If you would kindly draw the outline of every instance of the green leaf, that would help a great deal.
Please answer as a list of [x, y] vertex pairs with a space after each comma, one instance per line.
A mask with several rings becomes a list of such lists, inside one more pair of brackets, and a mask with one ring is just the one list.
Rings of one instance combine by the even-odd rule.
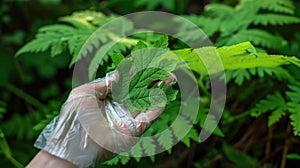
[[[100, 64], [100, 62], [102, 62], [105, 57], [108, 50], [113, 46], [114, 42], [111, 41], [104, 45], [99, 48], [101, 49], [97, 50], [97, 51], [92, 59], [92, 60], [88, 68], [88, 71], [89, 79], [92, 79], [94, 74], [97, 70]], [[93, 46], [92, 44], [91, 46]]]
[[300, 23], [300, 18], [293, 16], [278, 14], [268, 13], [270, 14], [261, 14], [257, 15], [254, 21], [255, 26], [256, 25], [260, 24], [265, 26], [268, 25], [282, 25], [287, 24]]
[[279, 121], [280, 118], [286, 114], [287, 107], [286, 104], [285, 100], [280, 93], [276, 92], [275, 94], [266, 96], [266, 99], [261, 100], [256, 104], [254, 108], [250, 110], [252, 116], [257, 117], [266, 112], [270, 111], [272, 112], [268, 119], [268, 125], [269, 127], [275, 123]]
[[131, 52], [137, 51], [143, 49], [143, 48], [147, 48], [147, 46], [144, 42], [140, 41], [138, 41], [138, 42], [133, 48]]
[[291, 91], [287, 91], [286, 94], [288, 98], [292, 101], [296, 103], [299, 103], [300, 101], [300, 85], [288, 85], [288, 86], [290, 90]]
[[226, 46], [218, 48], [217, 50], [219, 54], [222, 58], [226, 58], [239, 55], [243, 55], [249, 53], [257, 53], [255, 52], [248, 52], [251, 51], [255, 51], [255, 49], [253, 45], [249, 42], [247, 42], [249, 41], [237, 44], [230, 46]]
[[295, 8], [292, 1], [290, 0], [266, 0], [262, 1], [258, 0], [255, 0], [252, 2], [257, 4], [259, 8], [271, 11], [277, 12], [290, 14], [294, 14], [294, 8]]
[[160, 6], [162, 6], [169, 10], [175, 10], [175, 0], [167, 0], [163, 1], [159, 0], [150, 0], [152, 1], [144, 0], [137, 0], [139, 1], [135, 1], [135, 6], [139, 7], [142, 6], [146, 6], [147, 10], [153, 10]]
[[18, 56], [25, 53], [29, 52], [33, 53], [34, 52], [43, 52], [50, 48], [56, 41], [57, 43], [57, 41], [53, 39], [58, 38], [59, 38], [58, 36], [51, 34], [45, 34], [29, 42], [19, 50], [18, 51], [16, 54]]
[[268, 125], [269, 127], [280, 120], [280, 118], [286, 115], [287, 108], [285, 100], [280, 93], [277, 92], [273, 95], [267, 95], [267, 99], [259, 101], [255, 106], [255, 108], [251, 109], [251, 115], [257, 117], [261, 115], [263, 113], [270, 111], [272, 112], [270, 116], [268, 118]]
[[288, 159], [299, 160], [300, 160], [300, 155], [296, 153], [291, 153], [287, 154], [286, 158]]
[[182, 116], [179, 115], [176, 120], [177, 120], [177, 121], [173, 123], [172, 127], [171, 127], [175, 136], [178, 140], [182, 140], [180, 139], [184, 138], [185, 134], [186, 133], [181, 130], [191, 127], [191, 125], [192, 123], [188, 120]]
[[239, 86], [241, 86], [245, 80], [249, 80], [250, 79], [250, 75], [248, 71], [245, 69], [238, 69], [236, 70], [226, 71], [226, 79], [228, 83], [231, 79], [234, 79], [234, 82]]
[[46, 125], [50, 123], [50, 121], [54, 119], [59, 113], [59, 111], [53, 111], [52, 113], [48, 113], [43, 120], [42, 120], [33, 127], [33, 130], [37, 131], [41, 131], [42, 129], [46, 127]]
[[192, 70], [200, 74], [211, 74], [219, 72], [223, 70], [222, 64], [221, 61], [218, 65], [218, 60], [219, 56], [215, 47], [205, 47], [201, 48], [198, 48], [193, 50], [191, 49], [187, 49], [177, 50], [173, 52], [180, 57], [185, 61], [189, 63], [188, 65], [191, 69]]
[[167, 151], [168, 150], [168, 152], [170, 155], [171, 150], [169, 150], [168, 149], [170, 149], [172, 147], [173, 143], [173, 135], [170, 129], [166, 129], [160, 134], [159, 135], [158, 139], [157, 139], [160, 145], [166, 149]]
[[279, 108], [279, 109], [274, 110], [268, 118], [268, 127], [272, 126], [272, 125], [280, 120], [280, 118], [282, 118], [285, 114], [286, 116], [286, 112], [284, 108], [284, 110]]
[[119, 53], [116, 53], [111, 56], [112, 61], [115, 66], [119, 64], [124, 58], [124, 56], [123, 55]]
[[163, 35], [161, 38], [154, 42], [153, 46], [154, 48], [158, 48], [167, 49], [168, 47], [168, 43], [169, 45], [168, 40], [169, 40], [167, 35]]
[[111, 165], [109, 166], [117, 165], [118, 164], [120, 159], [119, 160], [119, 156], [120, 155], [116, 156], [111, 159], [104, 162], [106, 165]]
[[[211, 36], [215, 34], [218, 31], [221, 24], [222, 23], [220, 18], [211, 18], [202, 16], [186, 15], [186, 16], [184, 15], [183, 17], [189, 20], [201, 28], [207, 36]], [[188, 28], [189, 25], [186, 25], [185, 27], [184, 23], [183, 23], [180, 28], [181, 32], [185, 32], [182, 35], [183, 38], [186, 37], [187, 39], [191, 39], [195, 38], [194, 34], [190, 32], [188, 33], [186, 33], [186, 31], [190, 31]], [[185, 36], [190, 36], [188, 37]]]
[[291, 75], [288, 70], [287, 70], [282, 67], [273, 67], [269, 68], [263, 67], [257, 67], [255, 68], [250, 68], [249, 71], [251, 75], [257, 75], [261, 78], [263, 78], [267, 75], [276, 79], [281, 80], [285, 80], [290, 81], [292, 82], [296, 80]]
[[153, 68], [148, 68], [148, 69], [140, 71], [137, 73], [135, 75], [132, 79], [129, 86], [129, 99], [132, 100], [132, 103], [136, 109], [130, 109], [130, 111], [141, 110], [145, 110], [149, 108], [159, 107], [163, 107], [166, 103], [171, 101], [174, 100], [175, 96], [177, 93], [176, 91], [171, 89], [171, 88], [162, 87], [160, 88], [154, 87], [150, 89], [147, 88], [150, 83], [157, 80], [164, 80], [170, 75], [169, 72], [167, 72], [161, 69]]
[[242, 30], [240, 31], [236, 34], [231, 37], [230, 38], [226, 43], [226, 45], [232, 45], [238, 43], [240, 43], [246, 41], [251, 41], [253, 44], [262, 46], [268, 48], [280, 48], [287, 44], [287, 41], [285, 40], [280, 36], [272, 34], [264, 30], [256, 29], [245, 29], [247, 30]]
[[181, 142], [183, 142], [189, 149], [190, 145], [190, 141], [193, 140], [194, 140], [194, 141], [199, 143], [200, 141], [199, 136], [199, 132], [198, 134], [195, 128], [191, 128], [191, 129], [188, 133], [182, 140], [181, 138]]
[[293, 128], [294, 135], [296, 136], [300, 136], [300, 104], [294, 102], [290, 102], [286, 104], [288, 104], [288, 110], [289, 110], [291, 114], [290, 115], [291, 124]]
[[212, 115], [207, 113], [207, 111], [199, 111], [198, 117], [199, 119], [199, 126], [205, 130], [206, 131], [210, 133], [212, 133], [221, 137], [223, 137], [225, 136], [221, 129], [218, 126], [218, 124], [215, 118], [216, 117]]
[[138, 141], [130, 150], [130, 154], [135, 157], [133, 158], [138, 162], [139, 162], [141, 158], [143, 153], [141, 145], [141, 141]]
[[167, 36], [164, 36], [154, 43], [155, 48], [144, 48], [148, 46], [141, 42], [138, 42], [130, 58], [124, 60], [118, 65], [117, 70], [119, 72], [119, 76], [120, 80], [118, 82], [114, 82], [112, 86], [113, 90], [113, 99], [123, 104], [131, 111], [151, 109], [155, 107], [161, 107], [165, 106], [168, 102], [173, 101], [176, 97], [177, 91], [173, 90], [171, 87], [167, 87], [164, 85], [157, 86], [155, 85], [149, 88], [149, 84], [156, 81], [163, 80], [167, 79], [172, 71], [176, 68], [177, 62], [173, 59], [169, 59], [167, 46], [168, 44], [168, 40]]
[[118, 156], [122, 165], [124, 165], [128, 163], [130, 159], [130, 157], [129, 156], [119, 155]]
[[141, 143], [142, 147], [143, 148], [145, 153], [150, 156], [153, 155], [155, 155], [156, 147], [155, 143], [154, 145], [154, 140], [150, 137], [146, 137], [145, 139], [144, 137]]
[[[246, 43], [242, 43], [227, 47], [222, 47], [217, 49], [214, 47], [207, 47], [199, 48], [194, 50], [188, 49], [175, 50], [174, 53], [180, 57], [185, 61], [189, 63], [188, 66], [194, 71], [200, 74], [214, 74], [224, 70], [231, 70], [252, 68], [261, 67], [276, 67], [287, 64], [293, 64], [300, 67], [300, 60], [294, 57], [290, 57], [281, 55], [269, 55], [265, 53], [256, 53], [255, 48], [248, 42], [244, 42]], [[239, 74], [235, 74], [236, 77], [240, 77], [236, 82], [240, 84], [243, 82], [244, 78], [249, 79], [249, 74], [245, 72], [245, 69], [240, 71], [244, 74], [242, 79]], [[218, 57], [221, 61], [221, 63], [218, 63]]]
[[254, 167], [257, 164], [257, 160], [242, 152], [237, 149], [234, 148], [226, 144], [223, 144], [223, 150], [227, 158], [233, 163], [234, 163], [236, 167], [241, 168], [250, 168]]

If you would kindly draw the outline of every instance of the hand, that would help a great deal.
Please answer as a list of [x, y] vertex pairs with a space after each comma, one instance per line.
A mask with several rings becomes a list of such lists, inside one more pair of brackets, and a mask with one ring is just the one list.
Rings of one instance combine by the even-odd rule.
[[[165, 108], [163, 107], [158, 107], [153, 110], [147, 110], [143, 112], [138, 111], [133, 113], [131, 113], [123, 106], [107, 98], [107, 94], [111, 92], [112, 81], [118, 81], [118, 73], [114, 72], [106, 77], [78, 87], [72, 90], [67, 100], [62, 107], [60, 116], [53, 123], [48, 125], [37, 140], [36, 145], [37, 147], [46, 151], [51, 154], [69, 161], [79, 167], [87, 167], [99, 160], [108, 160], [114, 153], [118, 153], [127, 150], [135, 144], [137, 140], [137, 136], [141, 135], [149, 126], [151, 122], [157, 118]], [[165, 82], [167, 86], [174, 82], [175, 78], [172, 74], [167, 80], [157, 82], [157, 84]]]

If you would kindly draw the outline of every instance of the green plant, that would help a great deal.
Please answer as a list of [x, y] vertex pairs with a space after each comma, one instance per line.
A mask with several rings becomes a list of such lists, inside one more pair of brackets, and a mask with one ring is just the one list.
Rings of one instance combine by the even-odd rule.
[[[287, 70], [278, 66], [293, 64], [300, 67], [300, 62], [297, 58], [279, 55], [270, 55], [264, 52], [257, 51], [249, 42], [246, 42], [228, 47], [206, 47], [194, 49], [180, 49], [172, 51], [186, 62], [188, 62], [187, 66], [194, 72], [200, 76], [197, 80], [200, 90], [205, 93], [204, 98], [208, 100], [199, 110], [199, 114], [194, 122], [190, 120], [192, 114], [186, 112], [178, 116], [181, 124], [173, 125], [172, 131], [168, 130], [166, 134], [159, 136], [155, 136], [156, 132], [162, 132], [171, 125], [178, 113], [180, 102], [180, 97], [177, 97], [175, 101], [169, 104], [161, 116], [142, 136], [154, 135], [155, 138], [151, 139], [147, 141], [139, 142], [126, 154], [130, 156], [132, 153], [141, 155], [145, 152], [154, 161], [155, 146], [156, 143], [167, 150], [170, 154], [173, 139], [179, 140], [187, 146], [185, 147], [190, 147], [191, 141], [200, 142], [197, 131], [201, 128], [222, 137], [226, 135], [218, 126], [214, 131], [210, 129], [216, 124], [214, 115], [208, 114], [209, 106], [209, 101], [216, 101], [211, 98], [211, 94], [206, 90], [210, 89], [207, 75], [213, 75], [217, 76], [223, 69], [217, 67], [206, 69], [203, 59], [219, 55], [225, 70], [227, 79], [234, 79], [237, 84], [242, 85], [246, 80], [250, 80], [252, 76], [258, 75], [259, 80], [264, 80], [265, 75], [271, 76], [275, 74], [275, 78], [279, 80], [289, 80], [291, 84], [296, 81]], [[35, 53], [44, 52], [47, 50], [51, 50], [51, 56], [55, 56], [63, 52], [63, 50], [68, 50], [72, 59], [70, 65], [72, 65], [82, 58], [92, 53], [93, 51], [105, 46], [108, 40], [115, 40], [117, 37], [112, 34], [104, 35], [92, 40], [91, 44], [97, 48], [88, 48], [79, 55], [79, 50], [96, 29], [96, 26], [100, 26], [110, 21], [117, 16], [108, 17], [100, 13], [86, 11], [84, 12], [78, 12], [71, 16], [63, 17], [60, 21], [68, 23], [49, 26], [40, 29], [35, 39], [19, 50], [18, 55], [29, 52]], [[274, 110], [272, 114], [269, 118], [269, 127], [276, 122], [290, 109], [291, 123], [293, 127], [295, 135], [299, 135], [298, 112], [294, 110], [298, 102], [292, 95], [294, 95], [287, 91], [288, 99], [291, 102], [286, 106], [282, 97], [277, 93], [273, 96], [267, 96], [267, 100], [262, 100], [252, 109], [250, 113], [257, 116], [270, 110]], [[129, 51], [124, 48], [129, 48], [129, 50], [135, 50], [144, 48], [147, 46], [141, 42], [137, 43], [139, 38], [133, 36], [128, 38], [130, 40], [118, 46], [119, 48], [110, 51], [105, 57], [106, 65], [98, 58], [91, 62], [89, 74], [93, 74], [100, 64], [105, 67], [107, 71], [114, 69], [125, 60], [121, 55]], [[120, 155], [105, 163], [112, 165], [119, 163], [124, 164], [129, 162], [131, 157]], [[181, 129], [191, 124], [195, 125], [186, 135], [182, 134]], [[42, 128], [53, 115], [48, 115], [48, 119], [41, 122], [37, 128]], [[164, 49], [168, 45], [165, 38], [162, 43]], [[214, 60], [207, 60], [205, 64], [214, 64]], [[133, 56], [130, 61], [137, 61], [138, 57]], [[291, 85], [290, 87], [296, 91], [298, 87]], [[231, 116], [228, 122], [234, 121], [234, 116]], [[209, 121], [207, 125], [203, 125], [206, 118]], [[135, 161], [140, 161], [141, 157], [135, 157]], [[152, 41], [146, 41], [146, 43], [156, 43]], [[133, 101], [137, 97], [130, 97]], [[223, 148], [227, 151], [231, 148]], [[36, 45], [44, 42], [43, 45]], [[157, 47], [162, 47], [160, 43]], [[126, 29], [122, 30], [125, 34]], [[141, 109], [146, 108], [144, 105]], [[88, 30], [83, 33], [83, 30]], [[219, 78], [224, 78], [224, 75]], [[136, 74], [139, 76], [143, 74]], [[294, 20], [298, 21], [295, 17]]]
[[189, 15], [185, 17], [203, 29], [207, 36], [212, 36], [217, 46], [230, 45], [246, 41], [250, 41], [255, 45], [270, 49], [281, 49], [287, 46], [287, 41], [278, 33], [269, 31], [267, 26], [281, 26], [283, 25], [300, 23], [300, 19], [294, 15], [294, 10], [295, 8], [291, 0], [266, 0], [262, 1], [256, 0], [241, 0], [234, 8], [228, 5], [218, 4], [210, 4], [206, 6], [203, 14], [199, 16], [193, 16]]
[[[119, 72], [119, 76], [120, 80], [118, 82], [114, 82], [112, 86], [113, 92], [113, 99], [124, 105], [132, 112], [139, 110], [143, 111], [148, 109], [152, 109], [156, 107], [164, 107], [168, 103], [176, 99], [177, 92], [170, 87], [168, 88], [164, 85], [159, 86], [155, 85], [148, 89], [150, 83], [154, 81], [162, 80], [166, 80], [170, 76], [171, 72], [175, 70], [179, 62], [175, 59], [170, 59], [172, 56], [168, 56], [168, 52], [167, 48], [168, 44], [168, 40], [167, 36], [164, 36], [157, 41], [156, 41], [150, 49], [147, 49], [147, 45], [140, 41], [136, 45], [131, 53], [131, 58], [123, 59], [117, 66], [117, 71]], [[135, 72], [132, 72], [133, 67]]]
[[[299, 59], [299, 30], [300, 2], [288, 0], [221, 0], [204, 1], [172, 0], [168, 1], [120, 0], [87, 1], [76, 0], [77, 3], [57, 0], [23, 1], [13, 1], [5, 0], [0, 2], [0, 20], [1, 54], [0, 84], [1, 90], [0, 112], [1, 142], [0, 154], [6, 157], [0, 160], [0, 167], [10, 167], [28, 163], [37, 151], [32, 146], [40, 130], [57, 114], [60, 107], [66, 99], [71, 88], [72, 67], [80, 60], [94, 56], [89, 69], [89, 76], [102, 76], [107, 72], [117, 68], [124, 56], [131, 53], [138, 42], [151, 46], [163, 35], [155, 33], [143, 33], [120, 39], [119, 35], [132, 30], [132, 24], [124, 20], [125, 26], [118, 29], [110, 29], [89, 42], [94, 47], [82, 46], [97, 28], [121, 15], [143, 10], [159, 10], [184, 15], [202, 29], [217, 46], [191, 49], [172, 36], [168, 43], [169, 51], [178, 54], [184, 61], [179, 68], [192, 68], [201, 96], [200, 105], [198, 116], [192, 121], [193, 113], [179, 113], [180, 101], [180, 94], [170, 103], [162, 114], [142, 136], [155, 135], [153, 139], [138, 142], [130, 151], [124, 154], [139, 156], [156, 154], [157, 148], [166, 149], [166, 152], [144, 158], [138, 157], [132, 158], [120, 155], [104, 164], [99, 163], [95, 167], [121, 167], [125, 166], [130, 167], [246, 167], [297, 167], [300, 152], [298, 147], [299, 139], [299, 68], [297, 59], [282, 55], [293, 55]], [[222, 101], [224, 97], [212, 97], [210, 90], [210, 80], [226, 81], [227, 85], [226, 105], [221, 119], [212, 136], [200, 144], [199, 131], [211, 132], [216, 123], [216, 116], [208, 112], [211, 103]], [[225, 66], [225, 75], [221, 75], [217, 68], [206, 70], [198, 56], [204, 57], [220, 55]], [[191, 41], [195, 39], [195, 33], [183, 24], [178, 24], [182, 31], [181, 37]], [[117, 42], [104, 57], [94, 53], [102, 48], [110, 48], [110, 41]], [[193, 125], [185, 137], [181, 129]], [[90, 11], [76, 12], [70, 16], [62, 17], [69, 14], [73, 11], [88, 10]], [[19, 48], [24, 45], [23, 49], [19, 50], [18, 57], [13, 57]], [[171, 145], [177, 140], [182, 140], [176, 146]], [[173, 122], [178, 115], [179, 124]], [[173, 89], [179, 90], [178, 86], [174, 84]], [[23, 44], [30, 39], [34, 39], [29, 43]], [[213, 110], [217, 110], [216, 106], [212, 106]], [[159, 131], [166, 134], [158, 135]], [[171, 124], [173, 129], [167, 129]], [[12, 19], [17, 15], [19, 19]], [[34, 34], [39, 27], [38, 33]], [[83, 47], [82, 53], [78, 54]], [[113, 33], [120, 30], [117, 34]]]

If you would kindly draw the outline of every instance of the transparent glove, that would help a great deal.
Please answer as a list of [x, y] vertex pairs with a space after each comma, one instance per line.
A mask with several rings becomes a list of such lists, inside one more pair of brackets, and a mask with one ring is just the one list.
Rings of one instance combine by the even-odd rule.
[[[113, 155], [129, 149], [136, 143], [138, 139], [137, 137], [147, 129], [152, 121], [156, 119], [160, 115], [164, 108], [160, 107], [142, 112], [137, 112], [131, 113], [122, 105], [107, 98], [107, 94], [111, 92], [112, 81], [118, 81], [118, 72], [114, 72], [106, 75], [106, 77], [95, 80], [91, 83], [85, 84], [73, 89], [65, 103], [63, 105], [59, 116], [54, 118], [44, 129], [38, 138], [34, 146], [58, 157], [62, 158], [71, 162], [78, 167], [81, 168], [92, 166], [96, 161], [109, 159]], [[173, 83], [175, 79], [175, 76], [170, 76], [165, 82], [167, 86]], [[161, 80], [158, 84], [162, 83]]]

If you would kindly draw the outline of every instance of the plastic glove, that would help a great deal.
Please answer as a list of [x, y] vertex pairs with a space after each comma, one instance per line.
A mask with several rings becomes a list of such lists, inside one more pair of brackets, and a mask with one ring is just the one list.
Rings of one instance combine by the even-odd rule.
[[[34, 146], [51, 154], [69, 161], [80, 168], [92, 166], [97, 160], [106, 160], [116, 153], [128, 150], [136, 143], [138, 139], [137, 137], [147, 129], [152, 121], [156, 119], [165, 108], [159, 107], [153, 110], [148, 110], [144, 112], [139, 112], [131, 113], [124, 107], [116, 102], [112, 101], [106, 97], [108, 93], [111, 93], [112, 81], [118, 81], [118, 72], [110, 73], [104, 78], [98, 79], [92, 82], [73, 89], [70, 94], [67, 100], [62, 106], [60, 115], [52, 120], [52, 122], [47, 125], [38, 138]], [[170, 76], [165, 82], [167, 86], [173, 83], [175, 79], [175, 76]], [[162, 84], [161, 80], [158, 84]]]

